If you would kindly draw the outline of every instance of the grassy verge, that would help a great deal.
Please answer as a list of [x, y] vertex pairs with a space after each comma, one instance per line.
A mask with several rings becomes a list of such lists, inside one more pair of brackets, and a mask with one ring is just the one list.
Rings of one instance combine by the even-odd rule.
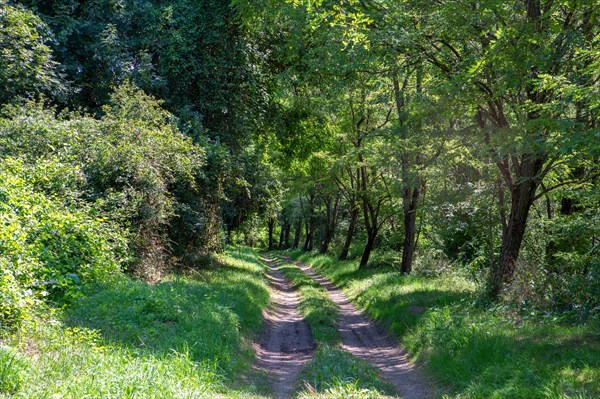
[[152, 285], [123, 277], [111, 283], [88, 288], [86, 294], [69, 308], [30, 322], [16, 334], [5, 338], [0, 347], [0, 397], [31, 398], [148, 398], [258, 397], [256, 386], [233, 387], [233, 380], [248, 370], [254, 356], [246, 341], [261, 330], [261, 312], [268, 302], [268, 290], [263, 278], [263, 266], [253, 251], [236, 249], [220, 256], [215, 268], [186, 276], [174, 276], [168, 280]]
[[335, 327], [335, 323], [337, 319], [337, 307], [329, 297], [326, 290], [304, 273], [294, 263], [279, 260], [279, 269], [290, 280], [301, 296], [300, 311], [309, 324], [314, 338], [317, 343], [317, 351], [314, 358], [303, 371], [299, 379], [303, 384], [298, 393], [298, 398], [334, 398], [351, 397], [357, 399], [377, 398], [386, 395], [393, 395], [395, 391], [392, 386], [382, 381], [376, 369], [367, 363], [340, 349], [341, 338]]
[[485, 308], [474, 305], [475, 287], [466, 281], [451, 277], [430, 278], [408, 277], [386, 268], [359, 270], [357, 261], [339, 262], [332, 257], [294, 252], [293, 256], [309, 264], [342, 288], [353, 301], [400, 339], [413, 355], [424, 362], [431, 373], [439, 382], [452, 388], [451, 398], [600, 398], [600, 325], [597, 320], [576, 326], [534, 317], [523, 317], [504, 307]]

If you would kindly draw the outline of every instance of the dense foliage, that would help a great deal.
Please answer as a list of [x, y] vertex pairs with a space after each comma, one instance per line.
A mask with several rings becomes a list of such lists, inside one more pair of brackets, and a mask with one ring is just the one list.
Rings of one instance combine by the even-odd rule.
[[[83, 2], [1, 1], [0, 6], [0, 106], [0, 154], [6, 205], [11, 211], [3, 215], [2, 235], [11, 238], [3, 241], [3, 291], [10, 300], [3, 301], [2, 326], [17, 323], [28, 300], [45, 296], [59, 302], [73, 297], [82, 284], [92, 281], [91, 274], [101, 279], [118, 269], [129, 271], [152, 281], [175, 267], [197, 267], [211, 252], [223, 250], [227, 230], [263, 213], [277, 193], [278, 183], [272, 181], [273, 170], [265, 161], [264, 144], [254, 145], [264, 93], [257, 83], [261, 78], [259, 71], [251, 67], [253, 55], [243, 37], [243, 30], [228, 4], [208, 0], [203, 8], [194, 2]], [[29, 214], [12, 210], [32, 203], [47, 211]], [[26, 257], [18, 251], [35, 246], [44, 254], [32, 253]], [[37, 237], [41, 225], [48, 232], [44, 245]], [[21, 235], [13, 235], [17, 224]]]
[[32, 307], [39, 304], [43, 297], [71, 299], [79, 295], [82, 284], [103, 281], [119, 271], [122, 257], [126, 255], [124, 238], [116, 233], [110, 222], [94, 216], [89, 207], [83, 206], [74, 207], [53, 196], [36, 192], [35, 185], [41, 183], [34, 169], [15, 158], [3, 158], [0, 173], [0, 266], [0, 315], [1, 327], [13, 326], [31, 314]]
[[254, 3], [237, 1], [269, 66], [276, 74], [273, 96], [283, 120], [273, 128], [282, 145], [276, 162], [290, 179], [280, 215], [280, 246], [338, 252], [340, 259], [361, 255], [361, 267], [391, 262], [405, 273], [437, 274], [449, 269], [470, 275], [491, 299], [507, 298], [519, 306], [530, 302], [549, 310], [570, 311], [583, 315], [598, 314], [598, 252], [599, 182], [598, 34], [596, 2], [486, 1], [474, 2], [352, 1], [338, 4], [322, 1], [263, 2], [259, 12]]

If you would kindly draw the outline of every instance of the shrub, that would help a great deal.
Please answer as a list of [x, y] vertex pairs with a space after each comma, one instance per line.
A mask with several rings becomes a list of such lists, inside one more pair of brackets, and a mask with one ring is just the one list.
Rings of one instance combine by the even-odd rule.
[[[169, 251], [167, 228], [180, 209], [173, 193], [180, 186], [193, 189], [204, 161], [203, 149], [195, 144], [178, 129], [176, 118], [161, 107], [161, 102], [130, 85], [126, 84], [116, 89], [109, 104], [103, 108], [104, 114], [100, 119], [76, 113], [58, 113], [39, 102], [29, 102], [19, 107], [7, 106], [3, 111], [5, 118], [0, 120], [0, 155], [22, 158], [28, 178], [34, 182], [34, 190], [63, 197], [74, 207], [90, 207], [91, 212], [120, 224], [120, 228], [129, 230], [129, 244], [136, 252], [138, 269], [145, 275], [154, 274], [165, 265]], [[71, 244], [77, 245], [79, 235], [85, 227], [72, 222], [69, 226], [51, 226], [50, 230], [70, 235]], [[191, 215], [199, 220], [203, 215]]]
[[75, 208], [64, 203], [62, 199], [35, 191], [28, 168], [22, 161], [9, 157], [2, 159], [0, 174], [0, 326], [4, 328], [14, 326], [29, 315], [34, 304], [42, 297], [48, 295], [52, 299], [58, 301], [68, 300], [79, 295], [81, 285], [88, 282], [105, 280], [120, 269], [120, 264], [126, 255], [125, 238], [113, 224], [93, 216], [90, 208], [82, 204]]

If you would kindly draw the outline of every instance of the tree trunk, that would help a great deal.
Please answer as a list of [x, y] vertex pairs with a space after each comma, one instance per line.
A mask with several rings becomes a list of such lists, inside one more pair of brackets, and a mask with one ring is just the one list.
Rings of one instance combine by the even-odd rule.
[[340, 198], [338, 193], [336, 196], [333, 205], [330, 200], [332, 199], [326, 200], [326, 207], [327, 211], [326, 216], [324, 234], [319, 251], [321, 254], [325, 254], [328, 250], [329, 245], [334, 235], [337, 222], [339, 203]]
[[283, 231], [284, 231], [283, 245], [283, 249], [285, 249], [289, 248], [289, 237], [291, 228], [291, 224], [290, 223], [286, 221], [284, 225]]
[[[379, 200], [377, 206], [373, 205], [367, 193], [367, 183], [368, 175], [366, 166], [361, 166], [360, 170], [361, 180], [361, 189], [362, 199], [363, 217], [365, 224], [365, 230], [367, 231], [368, 237], [367, 243], [363, 251], [359, 268], [366, 267], [375, 242], [379, 227], [379, 222], [378, 218], [380, 206], [382, 202], [381, 197]], [[362, 155], [359, 152], [359, 161], [363, 163]]]
[[374, 247], [375, 241], [376, 233], [369, 233], [367, 243], [363, 251], [363, 252], [360, 263], [359, 268], [364, 268], [367, 266], [370, 256], [371, 253]]
[[303, 248], [304, 251], [312, 251], [313, 247], [314, 224], [314, 222], [312, 216], [308, 219], [310, 220], [305, 223], [306, 233], [305, 242]]
[[[416, 248], [416, 221], [421, 191], [421, 180], [419, 175], [414, 170], [414, 165], [419, 163], [419, 155], [412, 155], [404, 148], [402, 156], [401, 174], [404, 187], [402, 198], [403, 203], [404, 231], [404, 237], [401, 268], [402, 273], [410, 273]], [[394, 76], [393, 81], [396, 110], [398, 114], [398, 121], [399, 125], [402, 129], [402, 140], [408, 140], [407, 112], [405, 109], [406, 102], [405, 91], [409, 78], [408, 73], [401, 87], [398, 78]], [[422, 92], [422, 67], [417, 68], [416, 85], [416, 91], [419, 96]], [[415, 130], [420, 130], [420, 126], [416, 126]], [[411, 177], [411, 172], [416, 175], [415, 177]]]
[[510, 282], [514, 274], [521, 246], [525, 233], [529, 211], [535, 199], [535, 194], [538, 186], [538, 182], [536, 178], [543, 168], [544, 160], [540, 157], [528, 156], [523, 159], [520, 165], [520, 175], [514, 184], [511, 193], [511, 208], [508, 217], [507, 226], [502, 238], [501, 250], [499, 262], [495, 264], [490, 273], [490, 294], [492, 298], [497, 298], [504, 287], [506, 283]]
[[271, 251], [273, 250], [273, 235], [275, 223], [275, 218], [271, 217], [268, 221], [268, 250]]
[[306, 236], [305, 242], [303, 248], [306, 251], [312, 251], [313, 247], [314, 228], [315, 226], [314, 209], [315, 195], [311, 192], [309, 196], [309, 205], [308, 214], [305, 220]]
[[[520, 250], [525, 233], [529, 211], [535, 200], [536, 191], [539, 184], [539, 177], [547, 157], [542, 151], [523, 155], [521, 161], [517, 155], [511, 156], [514, 173], [511, 183], [511, 209], [503, 236], [499, 262], [490, 272], [490, 294], [492, 298], [497, 298], [506, 284], [511, 281], [515, 271]], [[525, 0], [527, 17], [528, 21], [534, 24], [537, 33], [543, 29], [541, 17], [541, 5], [539, 0]], [[534, 64], [531, 68], [533, 76], [526, 86], [528, 100], [535, 104], [544, 104], [547, 100], [545, 94], [531, 83], [539, 73]], [[533, 131], [528, 133], [533, 141], [543, 139], [543, 133]], [[529, 121], [536, 120], [539, 116], [538, 111], [528, 112], [527, 118]], [[506, 120], [500, 102], [498, 109], [502, 121]], [[500, 165], [505, 175], [510, 175], [510, 171]], [[539, 44], [533, 44], [531, 51], [539, 49]], [[507, 121], [500, 124], [508, 127]]]
[[348, 228], [346, 238], [339, 256], [339, 260], [343, 260], [347, 259], [350, 246], [351, 246], [356, 225], [358, 219], [359, 209], [354, 206], [351, 211], [349, 227]]
[[300, 240], [302, 225], [301, 221], [298, 221], [295, 227], [295, 231], [294, 238], [292, 245], [293, 250], [294, 249], [298, 249]]
[[281, 224], [279, 239], [278, 247], [279, 249], [283, 249], [283, 245], [285, 233], [285, 225], [288, 223], [284, 221], [282, 225]]
[[410, 273], [412, 270], [412, 264], [416, 246], [416, 222], [418, 205], [420, 194], [420, 187], [416, 187], [412, 188], [408, 187], [405, 191], [405, 195], [403, 196], [405, 236], [404, 241], [403, 248], [401, 269], [402, 273]]

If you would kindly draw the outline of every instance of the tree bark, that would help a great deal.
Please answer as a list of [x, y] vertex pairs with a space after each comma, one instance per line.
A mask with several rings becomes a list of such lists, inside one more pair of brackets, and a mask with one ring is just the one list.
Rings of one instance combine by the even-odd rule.
[[334, 235], [337, 222], [338, 213], [340, 197], [338, 192], [335, 197], [332, 205], [332, 199], [328, 197], [325, 201], [326, 205], [326, 216], [325, 223], [324, 236], [321, 242], [319, 252], [324, 255], [328, 250], [329, 245]]
[[501, 249], [499, 262], [494, 264], [490, 274], [490, 296], [496, 299], [506, 284], [511, 281], [515, 271], [517, 261], [526, 229], [528, 215], [531, 207], [534, 202], [538, 183], [537, 177], [542, 170], [544, 163], [544, 159], [539, 157], [529, 156], [524, 158], [520, 164], [520, 170], [521, 172], [513, 186], [511, 192], [511, 208], [508, 217], [507, 226], [502, 237]]
[[374, 247], [376, 235], [378, 233], [374, 232], [369, 232], [368, 235], [367, 243], [363, 251], [363, 253], [361, 259], [359, 268], [364, 268], [367, 266], [370, 256], [371, 253]]
[[[412, 270], [412, 265], [416, 248], [416, 221], [421, 192], [421, 179], [417, 172], [412, 170], [419, 160], [419, 155], [415, 156], [404, 149], [402, 155], [402, 165], [401, 169], [402, 183], [404, 187], [402, 196], [404, 224], [404, 236], [401, 269], [402, 273], [410, 273]], [[396, 75], [393, 79], [395, 102], [399, 125], [402, 130], [402, 139], [407, 141], [408, 137], [407, 114], [405, 108], [406, 103], [405, 92], [409, 77], [408, 72], [401, 87]], [[422, 69], [420, 66], [417, 70], [416, 82], [418, 95], [422, 94]], [[416, 176], [411, 176], [411, 170]]]
[[291, 225], [287, 220], [284, 225], [283, 231], [284, 231], [283, 249], [285, 249], [289, 248], [289, 238], [291, 227]]
[[[369, 258], [374, 246], [379, 227], [379, 210], [382, 200], [381, 198], [375, 207], [367, 194], [367, 171], [365, 166], [360, 167], [361, 173], [361, 180], [363, 215], [365, 224], [365, 228], [368, 236], [367, 243], [363, 251], [359, 267], [363, 268], [367, 266]], [[359, 153], [359, 157], [361, 164], [363, 161], [362, 159]]]
[[305, 223], [306, 234], [305, 238], [305, 242], [303, 246], [303, 250], [306, 251], [312, 251], [313, 247], [314, 225], [313, 218], [311, 217], [308, 219], [310, 220]]
[[275, 222], [275, 218], [271, 217], [270, 217], [268, 221], [268, 251], [272, 251], [274, 247], [273, 242], [273, 237]]
[[284, 221], [282, 225], [281, 224], [279, 239], [278, 247], [279, 249], [283, 249], [283, 245], [285, 233], [285, 225], [288, 223]]
[[309, 195], [308, 212], [305, 219], [305, 223], [306, 235], [305, 242], [303, 247], [304, 251], [312, 251], [313, 247], [314, 227], [315, 227], [314, 208], [315, 195], [311, 192]]
[[342, 260], [347, 259], [350, 246], [352, 242], [357, 221], [358, 220], [359, 210], [356, 206], [352, 206], [350, 217], [350, 222], [348, 228], [345, 241], [338, 259]]
[[403, 204], [404, 220], [405, 234], [403, 246], [401, 269], [401, 273], [410, 273], [412, 270], [412, 266], [416, 245], [416, 222], [418, 205], [420, 197], [420, 186], [415, 187], [406, 187], [403, 199]]
[[296, 223], [295, 230], [294, 239], [292, 244], [292, 248], [296, 250], [299, 246], [300, 239], [302, 227], [302, 223], [300, 220]]

